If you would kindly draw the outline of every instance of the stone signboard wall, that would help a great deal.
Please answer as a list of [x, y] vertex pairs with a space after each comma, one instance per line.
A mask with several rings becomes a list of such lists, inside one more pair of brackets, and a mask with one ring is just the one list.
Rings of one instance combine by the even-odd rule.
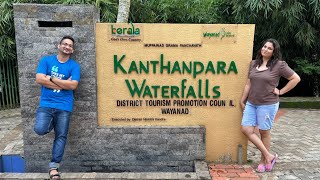
[[176, 171], [185, 172], [194, 170], [194, 160], [205, 160], [205, 128], [201, 126], [184, 126], [180, 127], [154, 126], [113, 126], [99, 127], [97, 120], [97, 97], [95, 39], [95, 23], [99, 21], [99, 13], [95, 7], [87, 5], [75, 5], [71, 6], [35, 4], [14, 4], [14, 16], [16, 35], [17, 53], [19, 69], [19, 80], [21, 104], [21, 113], [24, 126], [24, 157], [26, 161], [26, 172], [46, 172], [51, 158], [52, 143], [54, 136], [52, 132], [45, 136], [38, 136], [33, 130], [33, 126], [40, 95], [40, 86], [35, 81], [35, 73], [40, 58], [44, 55], [56, 53], [59, 40], [65, 35], [72, 35], [75, 39], [75, 51], [73, 58], [81, 65], [81, 81], [75, 93], [75, 102], [65, 154], [61, 167], [62, 172], [71, 171], [104, 172], [143, 171]]
[[155, 24], [137, 23], [96, 23], [96, 51], [97, 73], [98, 121], [100, 126], [130, 126], [134, 125], [173, 126], [179, 126], [202, 125], [206, 127], [206, 161], [236, 162], [240, 158], [246, 161], [246, 152], [241, 156], [238, 154], [240, 145], [246, 151], [248, 139], [240, 132], [242, 114], [242, 110], [239, 104], [248, 75], [248, 70], [252, 55], [255, 24], [177, 24], [159, 23]]

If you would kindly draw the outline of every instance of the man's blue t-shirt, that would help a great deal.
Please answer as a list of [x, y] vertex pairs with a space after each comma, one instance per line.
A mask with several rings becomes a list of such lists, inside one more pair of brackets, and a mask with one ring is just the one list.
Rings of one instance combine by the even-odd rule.
[[[64, 63], [59, 62], [57, 58], [57, 54], [52, 56], [46, 56], [41, 59], [38, 66], [36, 73], [37, 73], [53, 76], [60, 79], [66, 80], [71, 77], [71, 80], [75, 80], [79, 82], [80, 80], [80, 67], [78, 63], [71, 59], [70, 59]], [[54, 108], [67, 111], [72, 112], [73, 106], [73, 90], [58, 90], [47, 88], [42, 86], [40, 102], [40, 107], [45, 107]]]

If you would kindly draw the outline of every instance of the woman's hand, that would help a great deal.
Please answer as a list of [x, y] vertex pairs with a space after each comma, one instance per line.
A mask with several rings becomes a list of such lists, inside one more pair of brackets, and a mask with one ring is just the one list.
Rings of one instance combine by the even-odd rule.
[[245, 103], [241, 102], [240, 101], [240, 105], [243, 111], [245, 108]]
[[281, 90], [277, 88], [275, 88], [273, 92], [275, 94], [279, 96], [281, 95]]
[[250, 78], [249, 80], [248, 78], [244, 89], [243, 94], [240, 101], [240, 105], [243, 111], [245, 108], [245, 104], [247, 100], [248, 96], [251, 86]]

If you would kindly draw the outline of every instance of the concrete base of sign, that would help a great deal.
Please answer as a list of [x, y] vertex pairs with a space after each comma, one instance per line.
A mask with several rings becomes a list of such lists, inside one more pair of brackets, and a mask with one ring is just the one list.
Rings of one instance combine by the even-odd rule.
[[[194, 172], [194, 160], [205, 160], [205, 129], [203, 126], [167, 127], [154, 126], [150, 127], [142, 126], [140, 127], [100, 127], [92, 131], [88, 130], [83, 130], [80, 135], [71, 134], [66, 149], [64, 158], [61, 164], [61, 170], [68, 172], [160, 172]], [[25, 145], [25, 155], [27, 172], [43, 172], [47, 171], [47, 164], [51, 157], [50, 150], [47, 146], [33, 144], [35, 145]], [[37, 146], [39, 150], [29, 150]], [[45, 137], [42, 141], [51, 141]], [[53, 136], [49, 134], [49, 138]], [[77, 136], [81, 137], [78, 140]]]

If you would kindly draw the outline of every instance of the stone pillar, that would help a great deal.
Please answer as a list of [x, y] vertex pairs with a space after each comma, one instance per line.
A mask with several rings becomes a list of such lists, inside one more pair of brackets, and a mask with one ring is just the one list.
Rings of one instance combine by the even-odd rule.
[[[81, 65], [81, 81], [75, 93], [74, 114], [73, 112], [70, 128], [63, 164], [68, 169], [78, 165], [77, 156], [83, 154], [79, 139], [92, 133], [92, 129], [96, 127], [97, 118], [96, 83], [95, 50], [95, 23], [99, 21], [99, 14], [97, 10], [94, 6], [84, 5], [74, 5], [70, 6], [60, 5], [32, 4], [14, 4], [14, 18], [16, 34], [17, 53], [19, 69], [19, 82], [21, 101], [21, 112], [24, 125], [24, 155], [26, 162], [26, 168], [27, 172], [45, 172], [48, 168], [48, 163], [51, 158], [51, 153], [53, 133], [42, 137], [35, 134], [33, 128], [36, 112], [39, 103], [40, 91], [40, 86], [35, 83], [35, 74], [38, 63], [40, 59], [43, 55], [49, 55], [57, 53], [57, 46], [61, 38], [66, 35], [71, 35], [75, 40], [75, 52], [72, 57]], [[70, 26], [68, 27], [38, 27], [41, 26], [62, 26]], [[91, 168], [79, 168], [77, 169], [86, 171], [92, 169]]]

